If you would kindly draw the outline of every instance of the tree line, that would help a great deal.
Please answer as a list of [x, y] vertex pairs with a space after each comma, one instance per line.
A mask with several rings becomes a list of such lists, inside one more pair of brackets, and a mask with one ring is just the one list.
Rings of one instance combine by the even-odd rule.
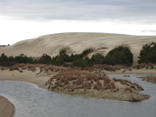
[[[3, 66], [11, 66], [18, 63], [25, 63], [38, 64], [36, 63], [43, 64], [53, 64], [59, 66], [68, 66], [73, 67], [73, 66], [85, 68], [86, 67], [90, 67], [94, 65], [95, 64], [101, 64], [118, 65], [122, 65], [131, 66], [133, 63], [133, 55], [129, 48], [128, 47], [120, 46], [111, 50], [105, 57], [99, 53], [93, 54], [91, 58], [90, 59], [87, 55], [92, 52], [93, 52], [93, 49], [91, 48], [84, 50], [82, 53], [78, 54], [72, 54], [70, 55], [66, 54], [66, 50], [65, 48], [61, 50], [60, 51], [58, 56], [52, 57], [46, 54], [43, 54], [38, 60], [31, 57], [27, 57], [26, 55], [22, 54], [18, 56], [12, 57], [14, 56], [7, 56], [3, 53], [0, 57], [0, 65]], [[156, 63], [156, 43], [151, 43], [151, 44], [143, 46], [142, 50], [140, 52], [138, 63]]]

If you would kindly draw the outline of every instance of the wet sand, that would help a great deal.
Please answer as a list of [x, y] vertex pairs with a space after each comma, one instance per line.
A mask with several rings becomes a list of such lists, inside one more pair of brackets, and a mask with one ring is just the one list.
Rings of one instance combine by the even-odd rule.
[[13, 117], [15, 112], [15, 107], [14, 106], [9, 100], [2, 96], [0, 96], [0, 117]]

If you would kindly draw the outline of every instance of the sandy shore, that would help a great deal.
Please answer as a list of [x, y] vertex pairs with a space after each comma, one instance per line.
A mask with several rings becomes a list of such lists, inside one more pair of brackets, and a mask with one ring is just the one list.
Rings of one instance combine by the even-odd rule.
[[9, 100], [2, 96], [0, 96], [0, 117], [13, 117], [14, 116], [15, 108], [14, 106]]
[[57, 73], [54, 73], [49, 76], [39, 76], [35, 75], [41, 70], [37, 69], [37, 70], [33, 72], [28, 70], [23, 70], [23, 73], [20, 73], [20, 72], [16, 70], [10, 71], [7, 69], [8, 70], [0, 71], [0, 80], [8, 80], [19, 81], [23, 81], [32, 83], [36, 84], [40, 87], [43, 88], [47, 88], [48, 87], [42, 85], [46, 83], [45, 82], [49, 80], [50, 76], [52, 76], [56, 74]]
[[[7, 80], [20, 81], [24, 81], [36, 84], [40, 87], [44, 88], [48, 88], [47, 87], [42, 85], [49, 79], [49, 77], [45, 77], [45, 76], [40, 77], [38, 76], [37, 78], [36, 73], [39, 71], [34, 72], [26, 70], [25, 69], [23, 73], [18, 72], [20, 71], [14, 70], [15, 71], [3, 70], [5, 71], [0, 71], [0, 80]], [[0, 97], [0, 117], [12, 117], [15, 110], [15, 108], [13, 104], [11, 103], [5, 98], [1, 96]]]

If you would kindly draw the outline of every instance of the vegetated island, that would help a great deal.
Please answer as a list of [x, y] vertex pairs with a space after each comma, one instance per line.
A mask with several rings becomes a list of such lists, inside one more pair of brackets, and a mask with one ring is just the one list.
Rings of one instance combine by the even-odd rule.
[[144, 100], [149, 98], [149, 96], [144, 94], [140, 94], [137, 92], [145, 90], [142, 87], [136, 83], [131, 83], [130, 81], [126, 80], [119, 79], [113, 78], [111, 81], [108, 76], [101, 77], [98, 75], [92, 73], [80, 71], [70, 71], [68, 72], [60, 73], [54, 76], [48, 80], [45, 85], [48, 85], [48, 89], [55, 92], [68, 94], [73, 95], [81, 95], [85, 97], [91, 97], [107, 99], [119, 100], [128, 101], [134, 101], [132, 102]]

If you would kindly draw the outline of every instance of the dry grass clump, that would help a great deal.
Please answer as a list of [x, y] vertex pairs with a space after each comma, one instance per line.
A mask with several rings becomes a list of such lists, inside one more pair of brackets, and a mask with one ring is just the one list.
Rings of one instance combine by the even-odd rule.
[[156, 76], [149, 76], [145, 77], [138, 77], [145, 81], [149, 82], [154, 83], [156, 84]]
[[[36, 74], [39, 75], [40, 74], [41, 75], [45, 74], [49, 74], [50, 72], [54, 72], [58, 73], [59, 72], [60, 73], [67, 72], [75, 70], [80, 71], [82, 68], [81, 69], [77, 67], [69, 68], [71, 67], [66, 67], [51, 65], [36, 65], [40, 68], [40, 72]], [[44, 74], [42, 74], [42, 73], [43, 73]]]
[[35, 64], [26, 64], [26, 66], [28, 69], [29, 70], [33, 72], [37, 71], [36, 70], [36, 68]]
[[2, 71], [6, 69], [5, 67], [1, 66], [0, 67], [1, 72]]
[[57, 91], [60, 90], [67, 92], [73, 92], [77, 90], [85, 91], [90, 90], [102, 90], [100, 91], [106, 90], [110, 90], [114, 92], [119, 91], [120, 87], [119, 89], [115, 82], [119, 82], [122, 86], [122, 87], [126, 87], [124, 89], [124, 91], [128, 91], [132, 92], [134, 90], [138, 90], [136, 89], [143, 90], [143, 89], [139, 84], [135, 83], [131, 83], [130, 81], [126, 80], [113, 78], [111, 81], [108, 76], [104, 76], [101, 80], [99, 75], [87, 72], [81, 71], [71, 70], [73, 71], [61, 72], [49, 79], [46, 85], [48, 85], [49, 90]]
[[[119, 65], [113, 65], [115, 66], [111, 65], [107, 65], [105, 64], [103, 65], [95, 65], [91, 68], [89, 69], [95, 69], [93, 70], [97, 69], [109, 71], [114, 71], [119, 70], [124, 67]], [[90, 68], [85, 68], [88, 69]]]
[[15, 70], [19, 70], [19, 66], [17, 65], [15, 65], [7, 68], [11, 71]]
[[18, 66], [23, 68], [24, 66], [25, 68], [25, 63], [21, 63], [19, 64], [18, 65]]
[[[60, 87], [60, 85], [61, 84], [61, 87], [62, 85], [63, 89], [67, 89], [71, 91], [71, 89], [70, 89], [72, 85], [72, 89], [74, 90], [75, 89], [82, 89], [86, 91], [87, 89], [91, 89], [91, 88], [94, 83], [94, 82], [98, 84], [97, 85], [101, 87], [103, 85], [100, 85], [99, 76], [95, 74], [90, 74], [92, 73], [81, 71], [74, 70], [70, 71], [64, 72], [58, 74], [53, 77], [46, 83], [47, 85], [54, 84], [56, 85], [48, 87], [52, 89]], [[57, 82], [61, 83], [58, 86], [58, 83], [56, 83]], [[51, 83], [54, 81], [55, 79], [55, 82], [55, 83]]]
[[103, 79], [104, 85], [106, 85], [110, 83], [110, 80], [108, 76], [104, 76]]
[[116, 86], [114, 80], [110, 80], [108, 76], [104, 76], [106, 77], [103, 77], [103, 90], [110, 89], [111, 89], [111, 92], [113, 89], [114, 92], [118, 91]]
[[49, 65], [43, 65], [39, 67], [41, 68], [40, 69], [47, 71], [60, 72], [72, 71], [71, 70], [71, 68], [58, 66], [52, 65], [47, 66]]
[[148, 81], [149, 81], [153, 80], [156, 84], [156, 76], [148, 76], [146, 77]]
[[57, 91], [59, 90], [63, 90], [69, 92], [74, 92], [75, 90], [79, 90], [79, 89], [84, 91], [91, 90], [102, 90], [100, 91], [109, 89], [113, 90], [111, 89], [116, 89], [116, 86], [114, 81], [109, 79], [109, 77], [104, 77], [103, 80], [101, 80], [99, 75], [87, 72], [81, 71], [72, 70], [72, 71], [65, 72], [59, 73], [48, 80], [49, 81], [44, 84], [47, 85], [48, 85], [48, 89], [51, 90]]
[[[120, 82], [121, 84], [126, 86], [125, 92], [126, 90], [129, 90], [131, 92], [129, 89], [130, 89], [133, 91], [134, 90], [138, 90], [136, 89], [141, 90], [143, 91], [144, 89], [137, 83], [132, 83], [132, 82], [128, 80], [120, 79], [113, 78], [114, 81], [116, 82]], [[127, 89], [127, 88], [128, 88], [128, 89]]]
[[[48, 81], [44, 84], [48, 86], [48, 89], [53, 91], [67, 94], [76, 95], [84, 95], [94, 97], [99, 96], [103, 98], [109, 98], [105, 95], [111, 95], [108, 97], [113, 97], [118, 95], [124, 95], [125, 92], [125, 95], [129, 96], [129, 94], [132, 95], [138, 94], [139, 91], [143, 90], [143, 89], [139, 84], [135, 83], [131, 83], [131, 82], [127, 80], [117, 79], [115, 78], [111, 80], [108, 76], [104, 76], [101, 80], [99, 75], [92, 73], [83, 71], [71, 70], [73, 71], [61, 72], [59, 73], [48, 80]], [[127, 97], [128, 99], [130, 98], [128, 97]]]
[[155, 64], [151, 63], [145, 64], [147, 63], [143, 63], [135, 65], [134, 64], [133, 68], [140, 69], [146, 68], [147, 69], [154, 69], [155, 68]]
[[19, 63], [21, 64], [17, 64], [13, 66], [7, 68], [11, 71], [14, 70], [20, 70], [22, 73], [22, 70], [27, 69], [34, 72], [35, 70], [36, 72], [36, 68], [35, 64], [29, 64]]
[[140, 89], [143, 90], [145, 90], [141, 87], [142, 86], [137, 83], [133, 83], [133, 86], [135, 86]]
[[23, 71], [21, 70], [18, 71], [21, 73], [23, 73]]
[[112, 79], [116, 82], [120, 82], [122, 84], [129, 84], [127, 83], [132, 84], [131, 81], [122, 79], [118, 79], [114, 78]]
[[[57, 72], [61, 73], [71, 71], [76, 69], [79, 70], [78, 68], [62, 67], [62, 66], [49, 65], [45, 65], [41, 64], [36, 66], [40, 68], [40, 72], [36, 74], [39, 75], [51, 74], [50, 73], [50, 72], [54, 72], [59, 73]], [[42, 74], [42, 73], [43, 73], [44, 74]]]

